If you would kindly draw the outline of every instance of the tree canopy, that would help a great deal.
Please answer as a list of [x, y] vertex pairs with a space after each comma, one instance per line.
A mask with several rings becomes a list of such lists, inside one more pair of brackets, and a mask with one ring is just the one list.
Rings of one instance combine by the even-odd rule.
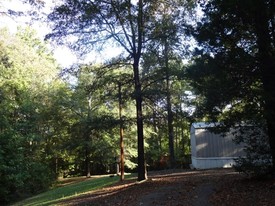
[[46, 114], [52, 106], [48, 101], [53, 97], [52, 95], [64, 86], [60, 81], [56, 79], [58, 75], [58, 68], [50, 52], [48, 52], [45, 45], [35, 37], [33, 31], [28, 28], [20, 30], [15, 36], [11, 34], [6, 30], [1, 28], [0, 46], [1, 44], [0, 89], [0, 117], [1, 121], [0, 138], [1, 143], [0, 150], [0, 155], [1, 165], [0, 169], [1, 183], [1, 201], [8, 201], [22, 192], [31, 193], [35, 191], [39, 191], [48, 187], [54, 178], [54, 174], [48, 169], [49, 162], [52, 154], [47, 152], [45, 146], [49, 144], [46, 140], [50, 132], [56, 133], [55, 128], [50, 122], [56, 117], [55, 115], [47, 116]]
[[126, 53], [124, 56], [124, 63], [129, 63], [130, 59], [133, 69], [133, 80], [135, 87], [136, 114], [138, 145], [138, 179], [142, 180], [146, 179], [146, 173], [144, 153], [143, 113], [142, 108], [143, 97], [142, 92], [142, 85], [140, 79], [140, 62], [142, 55], [146, 48], [147, 42], [151, 41], [151, 33], [156, 26], [153, 20], [158, 18], [161, 13], [158, 6], [165, 7], [172, 9], [178, 8], [178, 14], [182, 15], [181, 11], [185, 2], [177, 1], [170, 2], [162, 1], [145, 1], [141, 0], [137, 1], [89, 1], [74, 1], [68, 0], [58, 7], [49, 15], [49, 21], [54, 22], [53, 31], [46, 37], [55, 39], [60, 43], [67, 43], [73, 48], [83, 53], [90, 52], [94, 46], [101, 47], [108, 43], [115, 44], [123, 48]]
[[274, 73], [275, 69], [274, 58], [274, 3], [270, 1], [226, 1], [214, 0], [206, 3], [202, 3], [202, 7], [205, 13], [201, 23], [198, 24], [194, 34], [200, 46], [196, 52], [196, 56], [194, 60], [195, 64], [189, 68], [189, 74], [192, 80], [192, 84], [201, 96], [199, 113], [207, 116], [209, 121], [221, 121], [228, 126], [244, 125], [242, 124], [254, 125], [263, 129], [268, 137], [274, 166], [274, 127], [274, 106], [273, 108], [275, 95], [274, 92]]
[[[275, 150], [275, 95], [274, 24], [275, 2], [267, 0], [211, 0], [207, 1], [169, 0], [154, 1], [142, 0], [107, 0], [103, 1], [65, 0], [55, 5], [47, 20], [52, 30], [42, 42], [31, 28], [19, 28], [17, 34], [12, 34], [6, 29], [0, 29], [0, 180], [0, 202], [7, 203], [22, 195], [30, 195], [48, 188], [59, 177], [83, 175], [89, 177], [94, 174], [119, 173], [123, 176], [124, 171], [138, 172], [138, 181], [146, 179], [146, 170], [189, 167], [190, 162], [190, 141], [189, 128], [193, 121], [219, 122], [218, 132], [223, 132], [232, 128], [239, 129], [235, 141], [246, 143], [246, 157], [238, 160], [239, 171], [250, 173], [253, 169], [258, 175], [274, 172]], [[105, 61], [78, 63], [68, 68], [60, 68], [53, 56], [47, 41], [54, 41], [68, 46], [77, 53], [79, 59], [83, 59], [88, 55], [104, 50], [111, 54], [118, 46], [121, 52], [111, 59]], [[42, 9], [45, 1], [33, 0], [22, 1]]]

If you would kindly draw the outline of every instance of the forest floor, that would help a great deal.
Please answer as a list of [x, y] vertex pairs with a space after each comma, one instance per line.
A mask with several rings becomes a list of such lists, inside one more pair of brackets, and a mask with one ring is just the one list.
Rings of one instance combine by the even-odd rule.
[[275, 205], [275, 180], [257, 180], [249, 179], [231, 169], [219, 169], [215, 170], [167, 170], [155, 172], [148, 172], [148, 181], [138, 182], [134, 179], [123, 181], [96, 191], [62, 201], [57, 205], [92, 205], [113, 206], [117, 205], [130, 206], [214, 206], [219, 206], [223, 205], [227, 206], [267, 206]]

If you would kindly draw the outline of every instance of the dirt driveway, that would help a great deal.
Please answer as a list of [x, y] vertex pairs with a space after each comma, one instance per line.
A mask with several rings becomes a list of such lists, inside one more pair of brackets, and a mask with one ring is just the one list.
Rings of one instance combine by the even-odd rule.
[[232, 169], [219, 169], [217, 170], [169, 170], [157, 172], [149, 172], [147, 181], [138, 183], [134, 180], [128, 180], [109, 187], [86, 194], [76, 198], [72, 198], [59, 203], [59, 205], [92, 205], [113, 206], [117, 205], [134, 206], [210, 206], [208, 205], [218, 206], [222, 205], [247, 206], [257, 205], [258, 206], [275, 205], [275, 184], [274, 180], [263, 181], [249, 180], [242, 175], [233, 171]]

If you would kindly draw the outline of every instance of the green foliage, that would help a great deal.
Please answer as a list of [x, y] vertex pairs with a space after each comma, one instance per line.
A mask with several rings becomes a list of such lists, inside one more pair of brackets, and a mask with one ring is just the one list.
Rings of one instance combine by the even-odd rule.
[[161, 158], [169, 156], [170, 167], [181, 166], [176, 164], [176, 158], [183, 158], [178, 156], [181, 150], [178, 143], [181, 141], [185, 143], [183, 134], [176, 131], [184, 127], [178, 123], [187, 118], [188, 114], [182, 111], [184, 100], [184, 93], [187, 88], [187, 84], [182, 74], [183, 66], [182, 60], [180, 54], [186, 52], [184, 48], [175, 48], [182, 44], [182, 39], [178, 36], [182, 33], [181, 28], [177, 23], [182, 17], [177, 17], [173, 16], [174, 12], [169, 9], [171, 5], [166, 5], [167, 1], [162, 8], [161, 6], [159, 12], [163, 15], [157, 18], [154, 23], [156, 24], [155, 29], [151, 34], [153, 41], [149, 44], [147, 52], [143, 55], [143, 62], [142, 79], [144, 87], [143, 93], [147, 108], [146, 109], [146, 117], [149, 120], [145, 122], [153, 131], [151, 137], [148, 141], [149, 143], [149, 147], [147, 155], [147, 162], [151, 167], [153, 169], [158, 169], [159, 162]]
[[[198, 118], [203, 118], [207, 121], [215, 122], [220, 121], [227, 129], [237, 126], [251, 124], [262, 129], [262, 135], [248, 134], [242, 140], [248, 144], [246, 149], [248, 158], [239, 160], [240, 165], [244, 166], [243, 171], [247, 169], [248, 162], [252, 163], [248, 173], [250, 173], [254, 164], [256, 170], [255, 173], [259, 173], [258, 162], [270, 162], [268, 153], [271, 153], [274, 161], [275, 152], [274, 123], [274, 106], [275, 101], [274, 87], [274, 71], [275, 63], [270, 59], [274, 59], [274, 46], [273, 42], [274, 38], [271, 34], [274, 29], [274, 24], [268, 23], [274, 21], [274, 9], [273, 4], [269, 1], [229, 1], [214, 0], [206, 2], [201, 1], [201, 5], [205, 13], [202, 22], [198, 23], [196, 28], [193, 33], [197, 40], [199, 45], [195, 53], [194, 64], [188, 68], [187, 74], [191, 79], [190, 83], [194, 88], [197, 95], [197, 105], [196, 114]], [[270, 145], [270, 151], [265, 149], [266, 155], [260, 156], [261, 150], [252, 142], [256, 140], [264, 145]], [[261, 161], [257, 161], [257, 153], [260, 159], [264, 157], [268, 159]], [[262, 163], [263, 171], [267, 168]], [[269, 164], [265, 165], [269, 168]]]
[[24, 30], [22, 29], [18, 35], [13, 35], [2, 29], [1, 31], [0, 43], [1, 47], [0, 86], [1, 99], [0, 104], [0, 140], [1, 144], [0, 149], [0, 176], [1, 182], [0, 193], [0, 201], [5, 203], [13, 199], [18, 197], [35, 193], [48, 188], [53, 181], [55, 177], [49, 161], [49, 154], [45, 146], [49, 143], [48, 139], [51, 125], [46, 121], [49, 121], [49, 116], [45, 112], [46, 108], [50, 108], [49, 99], [50, 99], [49, 90], [57, 90], [58, 80], [55, 80], [58, 71], [53, 59], [43, 43], [39, 41], [29, 29]]
[[[194, 1], [133, 1], [92, 1], [88, 2], [80, 1], [66, 0], [63, 4], [55, 8], [53, 12], [48, 17], [51, 22], [54, 22], [52, 33], [47, 35], [47, 38], [52, 38], [61, 43], [65, 43], [81, 53], [90, 53], [94, 48], [101, 49], [108, 45], [120, 46], [126, 52], [121, 54], [123, 61], [118, 62], [133, 66], [134, 86], [135, 91], [133, 95], [136, 101], [136, 116], [138, 144], [138, 160], [140, 179], [145, 179], [144, 156], [144, 145], [143, 120], [143, 101], [144, 95], [148, 98], [149, 95], [153, 96], [152, 93], [159, 94], [164, 92], [163, 88], [165, 88], [160, 79], [151, 81], [150, 78], [154, 75], [147, 75], [148, 79], [139, 81], [141, 76], [148, 71], [153, 71], [148, 68], [140, 68], [139, 65], [141, 61], [145, 60], [145, 53], [154, 49], [158, 52], [155, 56], [151, 55], [148, 59], [152, 57], [158, 61], [160, 56], [161, 50], [165, 43], [170, 45], [169, 52], [183, 46], [179, 40], [184, 38], [180, 32], [188, 9], [193, 8]], [[171, 133], [172, 120], [170, 101], [168, 101], [169, 133]], [[162, 58], [161, 62], [157, 62], [162, 69], [164, 60]], [[170, 147], [173, 147], [173, 138], [170, 138]], [[164, 76], [156, 72], [157, 78]], [[149, 85], [155, 83], [150, 89], [146, 89]], [[174, 53], [181, 53], [181, 50]], [[147, 85], [145, 81], [150, 82]], [[165, 70], [160, 69], [163, 73]], [[73, 36], [78, 38], [71, 38]]]
[[78, 81], [70, 98], [69, 107], [73, 114], [71, 117], [74, 121], [70, 128], [70, 136], [64, 142], [65, 149], [72, 158], [70, 163], [76, 166], [70, 169], [70, 174], [87, 174], [87, 167], [91, 168], [90, 173], [94, 174], [110, 172], [114, 173], [114, 167], [116, 163], [116, 159], [119, 154], [119, 123], [118, 108], [119, 104], [118, 93], [118, 84], [122, 85], [123, 118], [123, 122], [125, 137], [125, 143], [126, 167], [132, 168], [137, 165], [132, 161], [136, 154], [136, 141], [133, 140], [135, 131], [132, 127], [132, 119], [134, 118], [133, 103], [129, 100], [132, 92], [128, 85], [130, 75], [127, 68], [108, 67], [104, 65], [79, 65], [76, 72]]
[[260, 178], [265, 177], [269, 177], [272, 173], [272, 158], [270, 154], [270, 146], [268, 143], [268, 137], [263, 131], [264, 127], [262, 129], [258, 123], [258, 126], [244, 126], [239, 128], [236, 137], [235, 141], [238, 143], [243, 143], [246, 156], [244, 157], [240, 157], [236, 159], [236, 165], [234, 165], [235, 169], [240, 172], [244, 173], [250, 177], [258, 177]]
[[[85, 173], [107, 173], [116, 163], [116, 159], [119, 154], [119, 126], [124, 128], [125, 167], [131, 170], [137, 168], [137, 158], [140, 166], [144, 166], [142, 148], [137, 152], [137, 142], [144, 144], [147, 151], [147, 157], [153, 161], [157, 160], [168, 151], [166, 120], [167, 116], [164, 98], [167, 94], [166, 87], [162, 80], [167, 77], [171, 82], [170, 89], [173, 115], [179, 115], [181, 120], [175, 119], [174, 124], [183, 130], [180, 122], [184, 120], [184, 113], [181, 106], [181, 98], [183, 94], [184, 83], [179, 83], [179, 75], [182, 65], [179, 56], [180, 51], [173, 51], [182, 45], [178, 42], [180, 31], [178, 24], [183, 18], [185, 10], [181, 9], [187, 1], [141, 1], [137, 2], [129, 1], [73, 1], [69, 0], [49, 14], [49, 18], [56, 23], [52, 34], [47, 37], [57, 37], [60, 41], [69, 40], [71, 47], [85, 53], [90, 52], [96, 44], [97, 49], [115, 42], [124, 48], [127, 54], [122, 54], [119, 58], [111, 60], [108, 64], [96, 66], [86, 65], [80, 65], [75, 71], [77, 82], [69, 86], [58, 78], [58, 69], [51, 53], [30, 28], [20, 28], [16, 35], [12, 35], [6, 30], [1, 30], [0, 43], [0, 176], [0, 200], [6, 203], [15, 198], [22, 197], [45, 190], [58, 175], [77, 175]], [[158, 43], [162, 45], [169, 43], [169, 72], [164, 67], [163, 48], [158, 50]], [[145, 119], [140, 115], [142, 110], [141, 104], [145, 95]], [[77, 42], [71, 42], [72, 31], [79, 37]], [[118, 116], [119, 98], [122, 108], [122, 120]], [[143, 58], [144, 63], [143, 71], [138, 68], [139, 61]], [[145, 138], [143, 140], [143, 118], [146, 122], [144, 130]], [[169, 15], [161, 17], [163, 11], [168, 11]], [[171, 7], [178, 8], [176, 12], [172, 12]], [[184, 142], [184, 136], [182, 131], [180, 139]], [[138, 82], [141, 70], [142, 82]], [[134, 98], [140, 107], [135, 107]], [[138, 122], [138, 129], [132, 126]], [[121, 93], [117, 92], [120, 86]], [[69, 38], [58, 38], [61, 36]], [[132, 67], [134, 62], [134, 72]], [[138, 132], [138, 141], [136, 137]], [[140, 83], [144, 84], [143, 88]]]

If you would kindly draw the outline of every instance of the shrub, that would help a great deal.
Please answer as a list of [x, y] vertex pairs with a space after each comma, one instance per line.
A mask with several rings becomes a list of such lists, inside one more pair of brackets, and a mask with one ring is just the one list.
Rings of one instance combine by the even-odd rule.
[[236, 165], [234, 166], [236, 170], [245, 174], [251, 177], [265, 177], [271, 173], [272, 167], [272, 159], [270, 151], [270, 147], [268, 143], [268, 137], [264, 129], [260, 127], [252, 126], [245, 127], [241, 127], [237, 133], [235, 141], [238, 143], [244, 142], [244, 150], [247, 156], [235, 159]]

